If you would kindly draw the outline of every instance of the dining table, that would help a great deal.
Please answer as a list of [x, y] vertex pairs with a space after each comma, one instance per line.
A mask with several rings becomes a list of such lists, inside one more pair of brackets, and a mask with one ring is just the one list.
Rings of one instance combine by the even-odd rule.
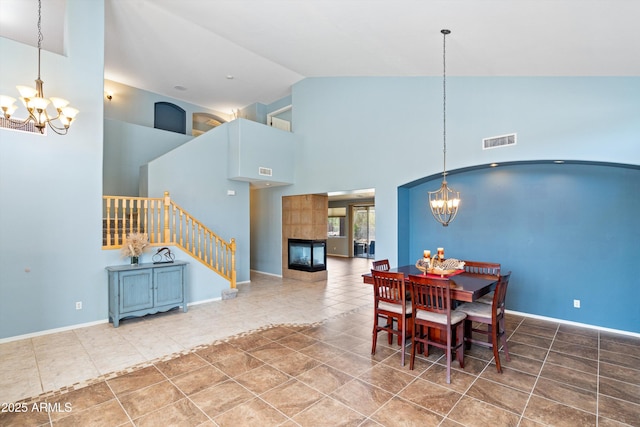
[[[479, 274], [463, 272], [443, 277], [449, 279], [452, 285], [451, 290], [451, 299], [462, 302], [471, 302], [475, 301], [484, 295], [494, 290], [499, 280], [499, 276]], [[409, 275], [427, 275], [428, 277], [441, 278], [440, 275], [423, 272], [414, 265], [406, 265], [392, 268], [388, 271], [393, 272], [400, 272], [404, 273], [405, 281], [409, 282]], [[373, 278], [371, 273], [367, 273], [362, 275], [364, 283], [373, 284]]]

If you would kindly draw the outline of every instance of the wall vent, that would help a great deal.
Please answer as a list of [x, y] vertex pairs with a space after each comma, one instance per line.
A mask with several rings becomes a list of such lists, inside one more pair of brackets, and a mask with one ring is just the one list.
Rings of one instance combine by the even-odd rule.
[[272, 170], [271, 168], [263, 167], [259, 167], [258, 173], [262, 176], [272, 176]]
[[485, 138], [483, 140], [483, 150], [496, 148], [508, 146], [515, 145], [517, 140], [517, 134], [513, 133], [514, 134], [510, 134]]
[[[26, 124], [26, 125], [19, 127], [7, 120], [4, 116], [0, 115], [0, 128], [21, 132], [32, 133], [37, 134], [41, 134], [39, 129], [35, 127], [35, 123], [31, 121]], [[46, 127], [43, 136], [47, 133]], [[16, 119], [19, 120], [24, 120], [22, 119]]]

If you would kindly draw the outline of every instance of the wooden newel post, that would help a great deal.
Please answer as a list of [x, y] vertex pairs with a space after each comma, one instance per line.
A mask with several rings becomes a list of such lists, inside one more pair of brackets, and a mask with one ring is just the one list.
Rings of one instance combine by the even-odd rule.
[[236, 288], [236, 268], [235, 261], [236, 243], [234, 238], [232, 238], [230, 242], [231, 254], [231, 282], [230, 284], [232, 289]]
[[163, 238], [163, 244], [169, 244], [170, 240], [170, 233], [169, 210], [171, 201], [170, 196], [168, 191], [164, 191], [164, 215]]

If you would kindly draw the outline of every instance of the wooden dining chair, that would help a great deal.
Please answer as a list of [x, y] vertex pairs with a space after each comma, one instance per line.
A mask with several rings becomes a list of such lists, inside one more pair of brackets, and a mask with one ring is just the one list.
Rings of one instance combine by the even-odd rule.
[[389, 259], [384, 259], [382, 260], [377, 260], [372, 262], [372, 268], [373, 270], [384, 271], [389, 271], [390, 269]]
[[[468, 345], [472, 343], [487, 347], [492, 349], [498, 373], [502, 373], [499, 352], [500, 342], [501, 344], [507, 361], [510, 361], [506, 336], [505, 319], [505, 304], [506, 294], [509, 283], [511, 272], [500, 276], [500, 277], [494, 293], [493, 300], [491, 305], [476, 302], [463, 304], [456, 309], [466, 313], [464, 340]], [[484, 335], [487, 339], [481, 340], [473, 337], [473, 333]]]
[[[464, 261], [464, 269], [466, 273], [477, 275], [497, 277], [500, 276], [501, 268], [501, 264], [497, 263], [486, 262], [472, 261]], [[477, 300], [477, 302], [488, 304], [492, 304], [494, 293], [490, 292]]]
[[[413, 369], [416, 350], [418, 345], [423, 349], [425, 356], [428, 356], [428, 346], [432, 345], [444, 350], [446, 357], [446, 381], [450, 384], [452, 355], [454, 351], [461, 368], [464, 368], [464, 358], [463, 338], [465, 313], [451, 308], [451, 281], [445, 278], [441, 279], [432, 278], [422, 275], [409, 275], [412, 310], [412, 319], [413, 323], [411, 355], [410, 360], [410, 369]], [[432, 328], [440, 330], [439, 338], [430, 332]]]
[[385, 330], [388, 334], [388, 343], [391, 344], [394, 335], [398, 336], [399, 343], [401, 346], [401, 365], [405, 366], [405, 348], [407, 337], [408, 322], [411, 318], [412, 312], [411, 303], [407, 298], [405, 278], [403, 273], [397, 273], [375, 270], [371, 270], [373, 279], [374, 297], [374, 318], [372, 342], [372, 350], [371, 354], [374, 355], [376, 351], [378, 333]]

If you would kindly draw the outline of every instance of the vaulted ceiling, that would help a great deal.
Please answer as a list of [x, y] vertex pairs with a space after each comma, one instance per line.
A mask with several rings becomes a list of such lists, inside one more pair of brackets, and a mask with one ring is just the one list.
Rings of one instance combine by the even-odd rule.
[[[632, 0], [105, 0], [105, 78], [227, 113], [255, 102], [268, 104], [290, 93], [291, 85], [306, 77], [334, 76], [442, 76], [442, 27], [453, 31], [447, 38], [447, 74], [451, 76], [640, 76], [640, 1]], [[0, 0], [0, 36], [36, 45], [36, 0]], [[42, 23], [45, 49], [64, 54], [64, 21], [66, 0], [43, 0]]]

